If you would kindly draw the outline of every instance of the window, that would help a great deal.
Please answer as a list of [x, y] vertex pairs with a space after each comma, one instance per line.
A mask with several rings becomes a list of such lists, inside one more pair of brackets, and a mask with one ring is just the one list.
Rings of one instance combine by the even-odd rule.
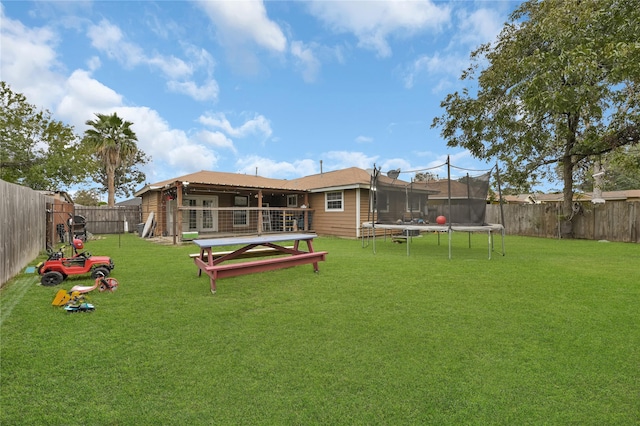
[[203, 200], [203, 208], [206, 208], [203, 211], [203, 228], [207, 228], [208, 229], [213, 228], [213, 211], [211, 210], [206, 210], [207, 208], [211, 208], [214, 206], [213, 205], [212, 201], [208, 200]]
[[297, 194], [292, 194], [294, 195], [287, 195], [287, 207], [296, 207], [298, 206], [297, 197], [298, 197]]
[[407, 207], [407, 211], [419, 212], [421, 208], [421, 199], [420, 195], [416, 194], [410, 194]]
[[234, 198], [234, 202], [235, 206], [245, 207], [248, 206], [248, 196], [235, 196]]
[[[248, 210], [233, 210], [233, 226], [248, 226]], [[248, 206], [248, 196], [234, 196], [234, 203], [236, 207], [241, 206], [239, 207], [244, 207]]]
[[[193, 230], [197, 229], [197, 211], [193, 209], [190, 209], [189, 212], [188, 222], [189, 230]], [[196, 201], [195, 199], [191, 199], [189, 200], [188, 201], [188, 206], [191, 207], [196, 207]]]
[[247, 210], [234, 210], [233, 213], [233, 226], [246, 226], [247, 224]]
[[343, 191], [335, 191], [333, 192], [327, 192], [325, 195], [325, 210], [330, 211], [343, 211]]

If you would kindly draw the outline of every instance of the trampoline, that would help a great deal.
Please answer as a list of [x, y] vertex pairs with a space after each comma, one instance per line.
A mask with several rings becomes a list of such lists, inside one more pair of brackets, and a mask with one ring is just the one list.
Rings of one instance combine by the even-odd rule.
[[375, 237], [376, 239], [375, 229], [381, 229], [394, 231], [400, 231], [407, 244], [407, 255], [410, 255], [410, 247], [412, 236], [410, 231], [421, 233], [425, 232], [440, 233], [446, 233], [448, 237], [448, 243], [449, 259], [452, 259], [452, 232], [487, 233], [488, 239], [488, 258], [491, 259], [492, 252], [494, 248], [494, 234], [499, 233], [501, 237], [502, 245], [501, 253], [504, 257], [504, 226], [500, 224], [472, 225], [430, 225], [426, 224], [422, 225], [418, 224], [385, 224], [369, 222], [364, 222], [362, 225], [363, 229], [368, 229], [372, 230], [371, 234], [362, 238], [372, 238], [375, 251]]
[[[486, 223], [486, 209], [490, 179], [493, 174], [497, 182], [498, 200], [502, 206], [499, 175], [497, 166], [487, 170], [475, 170], [478, 174], [472, 176], [469, 170], [452, 166], [448, 157], [447, 162], [434, 168], [403, 172], [399, 170], [390, 170], [384, 175], [375, 166], [371, 172], [370, 195], [370, 209], [367, 221], [362, 223], [362, 243], [364, 248], [372, 240], [374, 253], [379, 228], [385, 231], [385, 240], [387, 231], [391, 231], [392, 238], [406, 240], [407, 246], [407, 255], [410, 255], [410, 248], [412, 237], [425, 233], [434, 233], [438, 235], [438, 242], [441, 234], [447, 234], [449, 258], [452, 259], [452, 232], [483, 233], [487, 234], [489, 260], [494, 249], [494, 235], [499, 234], [501, 238], [501, 255], [505, 255], [504, 237], [505, 233], [503, 214], [501, 209], [501, 223]], [[446, 166], [447, 179], [440, 179], [435, 171], [440, 171]], [[464, 172], [458, 177], [452, 177], [451, 167]], [[445, 216], [445, 223], [437, 223], [436, 218], [440, 216]], [[399, 178], [404, 174], [415, 174], [407, 180]]]

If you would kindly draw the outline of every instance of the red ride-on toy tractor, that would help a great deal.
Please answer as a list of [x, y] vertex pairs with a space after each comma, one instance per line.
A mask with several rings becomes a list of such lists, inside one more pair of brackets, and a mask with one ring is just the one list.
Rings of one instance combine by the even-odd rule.
[[82, 240], [75, 238], [71, 244], [73, 252], [72, 257], [66, 257], [62, 248], [57, 252], [49, 251], [49, 256], [47, 260], [37, 265], [38, 274], [41, 275], [41, 284], [44, 286], [54, 286], [60, 284], [70, 275], [78, 275], [90, 273], [92, 278], [105, 277], [109, 276], [110, 272], [114, 268], [114, 264], [111, 258], [107, 256], [93, 256], [87, 252], [78, 253], [78, 249], [82, 250], [84, 247]]

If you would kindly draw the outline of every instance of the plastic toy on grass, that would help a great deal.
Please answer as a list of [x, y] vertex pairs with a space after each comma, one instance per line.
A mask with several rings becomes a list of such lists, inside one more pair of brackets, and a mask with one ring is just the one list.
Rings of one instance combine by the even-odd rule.
[[65, 311], [69, 313], [86, 312], [93, 312], [95, 309], [94, 305], [91, 304], [86, 302], [81, 302], [83, 303], [66, 305], [64, 308]]
[[87, 293], [97, 289], [101, 292], [107, 291], [114, 292], [118, 287], [118, 282], [115, 278], [109, 277], [105, 277], [102, 273], [102, 271], [98, 271], [98, 275], [93, 286], [83, 286], [77, 285], [71, 288], [70, 292], [72, 293], [76, 291], [80, 293]]
[[68, 294], [66, 290], [61, 289], [57, 293], [52, 302], [52, 306], [64, 306], [64, 310], [69, 313], [82, 312], [91, 312], [95, 310], [95, 306], [85, 301], [86, 297], [81, 292], [75, 291]]

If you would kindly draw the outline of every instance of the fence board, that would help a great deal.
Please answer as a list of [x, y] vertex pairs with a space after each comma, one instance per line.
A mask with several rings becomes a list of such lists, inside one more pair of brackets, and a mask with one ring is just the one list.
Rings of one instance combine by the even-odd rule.
[[85, 217], [87, 231], [93, 234], [109, 234], [124, 233], [125, 229], [125, 221], [128, 232], [134, 232], [138, 223], [142, 221], [140, 206], [121, 206], [111, 207], [101, 206], [97, 207], [89, 206], [81, 206], [77, 205], [75, 209], [75, 214]]
[[46, 206], [47, 200], [52, 203], [52, 199], [28, 188], [13, 184], [0, 180], [0, 288], [4, 285], [9, 279], [18, 273], [46, 247]]
[[[639, 243], [640, 239], [639, 231], [640, 225], [640, 202], [616, 201], [611, 201], [601, 204], [581, 203], [581, 208], [575, 215], [573, 219], [573, 230], [575, 238]], [[511, 204], [503, 205], [505, 230], [506, 234], [552, 238], [558, 238], [559, 217], [562, 213], [561, 203], [547, 203], [543, 204]], [[502, 223], [500, 205], [492, 204], [487, 206], [487, 223]]]

